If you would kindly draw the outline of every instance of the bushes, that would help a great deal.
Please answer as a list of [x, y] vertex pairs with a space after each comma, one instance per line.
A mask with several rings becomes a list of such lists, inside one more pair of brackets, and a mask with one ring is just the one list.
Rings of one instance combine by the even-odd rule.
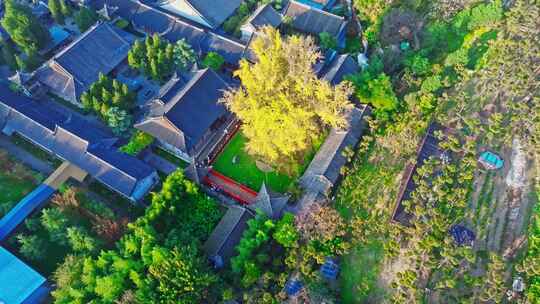
[[323, 32], [319, 34], [319, 37], [320, 45], [323, 49], [327, 50], [332, 49], [336, 49], [338, 45], [337, 40], [327, 32]]
[[143, 150], [153, 142], [154, 138], [148, 134], [141, 131], [136, 131], [132, 136], [129, 142], [125, 145], [120, 148], [120, 151], [134, 156], [141, 152]]
[[225, 61], [223, 57], [217, 53], [215, 52], [209, 52], [203, 60], [202, 62], [202, 66], [206, 68], [210, 68], [215, 71], [219, 71], [223, 65]]

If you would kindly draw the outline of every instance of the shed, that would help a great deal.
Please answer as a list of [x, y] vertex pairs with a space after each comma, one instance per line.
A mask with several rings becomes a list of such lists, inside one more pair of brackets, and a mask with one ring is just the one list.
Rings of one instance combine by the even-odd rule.
[[47, 296], [49, 291], [46, 283], [46, 279], [37, 272], [8, 251], [2, 247], [0, 247], [0, 303], [13, 304], [32, 303], [39, 303]]
[[329, 257], [328, 256], [325, 260], [324, 264], [321, 266], [320, 271], [321, 275], [324, 279], [331, 280], [336, 280], [339, 272], [339, 266], [333, 258]]

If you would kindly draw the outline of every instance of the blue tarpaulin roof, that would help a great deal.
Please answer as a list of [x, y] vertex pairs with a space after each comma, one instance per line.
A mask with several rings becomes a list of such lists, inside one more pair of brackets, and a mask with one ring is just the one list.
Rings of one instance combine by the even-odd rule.
[[303, 287], [303, 285], [301, 281], [296, 279], [292, 279], [288, 281], [285, 286], [285, 292], [288, 294], [286, 295], [292, 296], [296, 295]]
[[55, 191], [54, 189], [44, 184], [42, 184], [24, 198], [0, 220], [0, 241], [2, 241], [10, 235], [16, 228], [21, 223], [36, 209], [41, 207], [52, 195]]
[[39, 303], [39, 301], [46, 294], [47, 290], [45, 286], [45, 278], [38, 273], [2, 247], [0, 247], [0, 303], [12, 304], [31, 303]]
[[334, 280], [336, 279], [339, 272], [339, 267], [337, 263], [331, 258], [327, 258], [324, 263], [321, 267], [320, 271], [323, 278], [330, 280]]
[[485, 164], [489, 167], [493, 169], [499, 169], [503, 167], [504, 165], [504, 160], [502, 159], [496, 154], [492, 152], [488, 151], [484, 152], [480, 155], [480, 161]]
[[471, 246], [474, 240], [475, 240], [475, 236], [474, 232], [462, 225], [454, 225], [450, 230], [450, 232], [453, 237], [456, 244], [460, 246], [465, 245]]

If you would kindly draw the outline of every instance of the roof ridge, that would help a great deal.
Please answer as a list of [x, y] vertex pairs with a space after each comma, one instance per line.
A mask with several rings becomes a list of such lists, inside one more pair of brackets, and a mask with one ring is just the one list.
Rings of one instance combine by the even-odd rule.
[[186, 95], [188, 91], [192, 89], [197, 82], [211, 69], [207, 68], [202, 70], [197, 71], [195, 75], [186, 83], [179, 93], [174, 96], [174, 99], [169, 102], [165, 104], [165, 108], [164, 115], [168, 112]]

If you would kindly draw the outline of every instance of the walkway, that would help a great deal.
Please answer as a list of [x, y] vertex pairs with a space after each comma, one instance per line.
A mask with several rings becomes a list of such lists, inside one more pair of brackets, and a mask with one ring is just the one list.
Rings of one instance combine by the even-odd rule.
[[144, 153], [142, 157], [143, 161], [155, 169], [167, 175], [168, 175], [174, 172], [178, 167], [178, 166], [163, 158], [153, 153], [148, 149], [147, 151], [143, 152]]
[[86, 175], [86, 173], [77, 167], [65, 161], [57, 170], [51, 174], [47, 180], [24, 198], [0, 220], [0, 241], [4, 240], [30, 215], [36, 210], [40, 209], [48, 202], [50, 198], [56, 191], [61, 184], [65, 182], [68, 178], [72, 177], [80, 181], [82, 181]]
[[243, 204], [250, 204], [254, 202], [257, 196], [257, 192], [225, 176], [214, 170], [210, 170], [209, 174], [204, 178], [204, 183], [210, 186], [213, 190], [222, 192], [233, 198], [239, 202]]

